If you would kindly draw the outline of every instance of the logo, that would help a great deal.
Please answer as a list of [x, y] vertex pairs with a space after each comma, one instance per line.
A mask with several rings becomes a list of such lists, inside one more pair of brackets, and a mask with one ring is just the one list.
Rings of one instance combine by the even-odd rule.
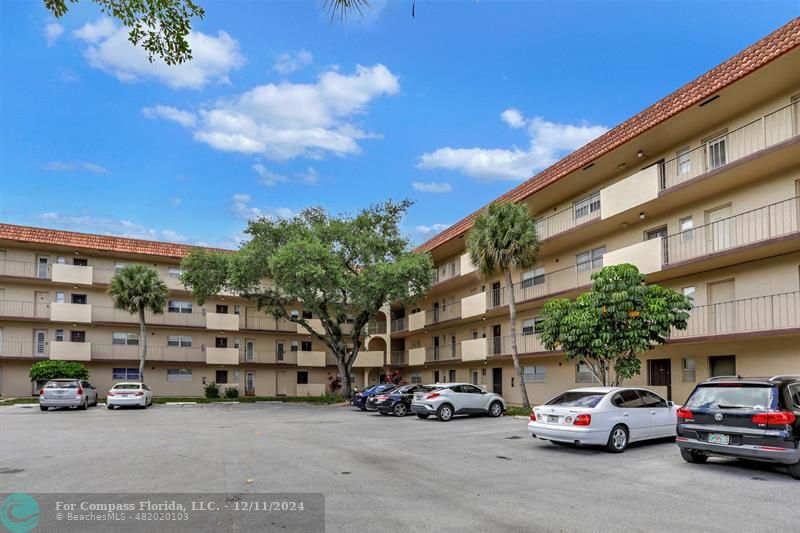
[[39, 505], [35, 499], [29, 495], [24, 493], [12, 493], [0, 502], [0, 521], [10, 533], [26, 533], [34, 529], [37, 525], [40, 518], [40, 509]]
[[716, 413], [714, 416], [715, 421], [720, 422], [723, 420], [723, 414], [721, 413]]

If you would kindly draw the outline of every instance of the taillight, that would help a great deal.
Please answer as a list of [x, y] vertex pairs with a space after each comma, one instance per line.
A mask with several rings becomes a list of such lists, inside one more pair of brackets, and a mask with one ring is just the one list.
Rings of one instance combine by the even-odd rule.
[[532, 409], [530, 416], [530, 420], [531, 422], [535, 422], [537, 420], [537, 416], [535, 412]]
[[40, 388], [39, 394], [40, 396], [44, 395], [44, 388]]
[[76, 396], [78, 396], [82, 395], [84, 391], [83, 390], [81, 387], [79, 387], [76, 392]]
[[591, 414], [580, 414], [576, 416], [573, 425], [580, 426], [589, 426], [591, 423]]
[[676, 413], [677, 418], [687, 421], [694, 421], [694, 414], [688, 409], [682, 407], [677, 410]]
[[113, 391], [109, 391], [107, 394], [107, 396], [114, 396], [115, 394], [115, 392]]
[[387, 399], [387, 396], [377, 396], [376, 399], [378, 401], [383, 401]]
[[140, 392], [135, 392], [134, 395], [137, 396], [142, 396], [143, 394], [143, 392], [139, 391]]
[[780, 426], [792, 424], [796, 418], [793, 413], [785, 411], [771, 411], [773, 412], [759, 413], [752, 416], [752, 422], [761, 425], [771, 425]]
[[427, 400], [434, 399], [440, 396], [440, 393], [434, 392], [430, 393], [426, 396], [426, 398]]

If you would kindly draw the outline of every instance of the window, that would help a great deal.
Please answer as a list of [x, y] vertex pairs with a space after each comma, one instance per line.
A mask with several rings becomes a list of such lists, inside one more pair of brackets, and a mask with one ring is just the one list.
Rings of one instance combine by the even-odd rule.
[[240, 315], [241, 310], [241, 306], [239, 305], [234, 305], [233, 309], [235, 310], [233, 311], [235, 315]]
[[693, 238], [693, 219], [691, 216], [680, 219], [679, 224], [681, 235], [681, 240], [685, 242], [686, 241], [691, 241]]
[[279, 361], [283, 361], [284, 359], [285, 350], [285, 346], [284, 342], [277, 342], [276, 345], [276, 360]]
[[224, 304], [217, 304], [216, 307], [216, 313], [221, 314], [227, 314], [228, 312], [228, 306]]
[[73, 261], [73, 265], [78, 266], [88, 266], [88, 260], [84, 258], [74, 258]]
[[612, 396], [612, 404], [620, 408], [638, 408], [643, 407], [643, 401], [641, 396], [634, 390], [624, 390]]
[[112, 380], [135, 381], [139, 380], [138, 368], [112, 368]]
[[172, 382], [183, 381], [192, 381], [192, 369], [167, 369], [167, 382], [174, 381]]
[[65, 301], [65, 294], [62, 292], [56, 292], [55, 297], [55, 302], [58, 303], [64, 303]]
[[114, 265], [114, 269], [118, 272], [130, 264], [129, 263], [116, 261]]
[[132, 333], [116, 332], [118, 333], [112, 333], [112, 344], [117, 345], [138, 345], [138, 334]]
[[736, 369], [735, 356], [731, 355], [729, 356], [715, 356], [709, 357], [709, 363], [710, 377], [723, 376], [736, 376]]
[[545, 280], [545, 276], [544, 267], [534, 267], [533, 269], [523, 273], [522, 278], [522, 287], [526, 288], [537, 285], [543, 284]]
[[682, 294], [690, 298], [694, 301], [696, 288], [695, 286], [688, 286], [682, 288]]
[[192, 336], [170, 335], [167, 341], [167, 346], [174, 347], [192, 347]]
[[290, 349], [292, 352], [296, 352], [299, 351], [299, 345], [298, 341], [294, 340], [292, 340], [290, 345]]
[[169, 267], [168, 270], [168, 277], [172, 279], [179, 279], [182, 273], [182, 269], [178, 267]]
[[530, 319], [525, 319], [522, 324], [522, 335], [531, 335], [541, 333], [544, 317], [535, 317]]
[[71, 297], [71, 303], [74, 304], [80, 304], [84, 305], [87, 304], [87, 295], [85, 294], [72, 294]]
[[694, 358], [683, 358], [683, 362], [682, 367], [683, 371], [682, 380], [685, 383], [692, 383], [696, 382], [696, 362]]
[[215, 382], [218, 384], [227, 384], [228, 382], [228, 371], [226, 370], [216, 370], [215, 377]]
[[70, 334], [70, 341], [73, 342], [85, 342], [86, 338], [86, 336], [85, 331], [71, 331]]
[[658, 228], [649, 230], [645, 232], [645, 240], [650, 240], [658, 238], [667, 237], [667, 226], [663, 226]]
[[297, 384], [308, 384], [308, 372], [306, 371], [298, 371], [297, 374]]
[[792, 402], [796, 408], [800, 408], [800, 384], [796, 384], [794, 385], [790, 385], [787, 390], [792, 400]]
[[59, 329], [55, 330], [55, 340], [58, 342], [63, 342], [64, 340], [64, 330], [62, 329]]
[[172, 300], [168, 301], [168, 312], [175, 313], [185, 313], [189, 314], [192, 313], [192, 302]]
[[667, 408], [667, 403], [664, 399], [653, 393], [649, 391], [643, 390], [637, 391], [642, 398], [642, 407], [647, 408]]
[[678, 176], [688, 176], [691, 172], [691, 152], [689, 148], [686, 148], [677, 152], [676, 168]]
[[312, 342], [310, 341], [302, 341], [301, 346], [301, 351], [308, 352], [308, 351], [312, 351]]
[[448, 381], [451, 382], [455, 382], [456, 380], [456, 370], [454, 369], [450, 369], [449, 372]]
[[598, 383], [598, 380], [591, 371], [589, 367], [586, 363], [578, 363], [576, 366], [576, 376], [575, 383]]
[[[254, 340], [250, 339], [246, 339], [245, 344], [245, 361], [252, 361], [254, 358]], [[282, 343], [281, 346], [281, 352], [282, 350]], [[281, 355], [282, 357], [282, 352]]]
[[218, 348], [227, 348], [227, 338], [223, 337], [216, 337], [215, 340], [215, 347]]
[[726, 143], [727, 137], [725, 134], [708, 142], [707, 146], [709, 169], [712, 170], [721, 167], [727, 163]]
[[546, 366], [527, 366], [523, 368], [523, 375], [526, 383], [542, 383], [546, 382]]
[[577, 270], [579, 273], [602, 268], [603, 264], [603, 256], [606, 251], [606, 247], [604, 246], [585, 252], [581, 253], [576, 256]]
[[308, 311], [303, 311], [302, 314], [303, 319], [312, 319], [313, 317], [313, 316], [312, 312]]
[[600, 193], [596, 193], [586, 198], [575, 202], [573, 205], [575, 220], [600, 211]]
[[65, 256], [57, 256], [56, 261], [57, 264], [64, 264], [66, 263], [65, 258]]
[[234, 338], [233, 341], [233, 348], [238, 349], [240, 348], [240, 339], [238, 338]]
[[421, 384], [422, 382], [422, 378], [421, 374], [417, 373], [411, 375], [411, 383], [414, 384]]

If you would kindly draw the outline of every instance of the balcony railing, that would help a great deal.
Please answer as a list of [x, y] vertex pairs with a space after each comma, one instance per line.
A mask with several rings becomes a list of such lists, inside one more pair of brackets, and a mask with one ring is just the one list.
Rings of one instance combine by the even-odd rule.
[[23, 277], [27, 278], [50, 279], [50, 272], [47, 264], [42, 265], [32, 262], [9, 260], [4, 259], [0, 261], [0, 275], [4, 276]]
[[800, 229], [800, 197], [795, 197], [723, 219], [672, 235], [665, 237], [664, 264], [672, 264], [723, 251], [797, 233]]
[[[525, 354], [543, 352], [547, 351], [536, 334], [517, 334], [517, 348], [518, 354]], [[508, 355], [512, 353], [511, 346], [511, 342], [512, 336], [506, 336], [487, 338], [487, 352], [489, 356], [504, 355]]]
[[[148, 361], [183, 362], [205, 362], [205, 355], [201, 347], [186, 347], [156, 346], [148, 345], [146, 359]], [[102, 344], [91, 343], [91, 358], [99, 360], [139, 360], [139, 345]]]
[[117, 270], [112, 268], [103, 268], [93, 267], [93, 273], [92, 277], [93, 279], [93, 283], [106, 285], [111, 283], [110, 282]]
[[799, 134], [800, 118], [800, 101], [783, 107], [697, 147], [661, 164], [659, 189], [664, 190], [726, 165], [761, 150], [787, 140]]
[[407, 318], [399, 318], [391, 321], [391, 333], [406, 331], [408, 327], [407, 322]]
[[601, 214], [600, 205], [600, 193], [598, 192], [579, 202], [577, 202], [567, 208], [548, 216], [537, 219], [536, 224], [537, 235], [540, 241], [542, 241], [569, 230], [592, 220], [599, 219]]
[[449, 304], [434, 308], [426, 311], [425, 320], [425, 325], [430, 325], [450, 320], [461, 318], [461, 300]]
[[407, 362], [406, 351], [391, 351], [390, 355], [391, 359], [391, 365], [397, 365], [406, 364]]
[[720, 303], [697, 306], [691, 310], [686, 331], [672, 330], [670, 339], [676, 339], [767, 331], [776, 331], [796, 328], [800, 328], [800, 292], [790, 292], [750, 298]]
[[[206, 318], [202, 312], [183, 313], [167, 312], [156, 314], [146, 310], [145, 317], [145, 323], [151, 325], [164, 325], [190, 327], [205, 327], [206, 323]], [[138, 323], [138, 316], [123, 310], [112, 307], [98, 306], [92, 306], [92, 322]]]
[[[586, 286], [591, 284], [591, 275], [603, 267], [600, 265], [587, 263], [580, 266], [576, 265], [547, 273], [542, 276], [515, 283], [513, 287], [516, 304], [541, 298], [554, 294]], [[487, 302], [487, 310], [508, 305], [508, 292], [506, 286], [499, 289], [491, 290], [486, 292]]]
[[250, 351], [245, 349], [241, 351], [240, 358], [240, 362], [245, 363], [267, 363], [274, 364], [276, 361], [276, 354], [275, 350], [266, 350], [258, 349]]
[[459, 257], [437, 267], [434, 273], [433, 284], [439, 283], [455, 277], [460, 276], [460, 257]]
[[297, 332], [297, 324], [285, 319], [276, 319], [270, 316], [254, 316], [245, 314], [240, 316], [240, 329], [271, 331], [293, 332]]
[[50, 302], [19, 301], [5, 300], [0, 300], [0, 316], [6, 317], [48, 319], [50, 318]]
[[456, 360], [461, 359], [461, 347], [460, 343], [457, 343], [435, 347], [430, 347], [426, 348], [426, 362]]
[[[28, 358], [45, 359], [49, 357], [46, 353], [35, 353], [34, 344], [32, 341], [9, 340], [0, 341], [0, 357], [11, 357]], [[44, 345], [44, 351], [46, 352], [48, 346]]]

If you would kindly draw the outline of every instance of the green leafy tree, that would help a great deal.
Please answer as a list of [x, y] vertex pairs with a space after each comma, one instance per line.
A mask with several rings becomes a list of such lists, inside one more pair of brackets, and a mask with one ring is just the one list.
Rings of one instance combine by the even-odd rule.
[[498, 202], [493, 204], [477, 216], [467, 239], [467, 248], [471, 261], [484, 277], [489, 277], [499, 270], [504, 274], [509, 304], [511, 337], [511, 353], [522, 396], [523, 406], [530, 407], [522, 369], [519, 360], [516, 331], [516, 304], [513, 286], [512, 270], [530, 268], [536, 261], [539, 245], [535, 224], [525, 205], [506, 202]]
[[[412, 203], [388, 201], [363, 210], [353, 216], [332, 216], [320, 208], [306, 209], [292, 219], [271, 219], [264, 217], [249, 222], [246, 233], [250, 238], [236, 254], [196, 249], [184, 258], [182, 280], [202, 305], [211, 295], [225, 291], [234, 293], [255, 302], [256, 306], [278, 318], [298, 324], [304, 331], [324, 344], [336, 359], [345, 397], [350, 396], [352, 367], [362, 345], [366, 325], [386, 302], [410, 302], [425, 294], [432, 282], [433, 268], [429, 254], [411, 253], [409, 241], [400, 235], [399, 222]], [[292, 312], [298, 302], [321, 321], [322, 333], [316, 331], [302, 313]]]
[[145, 314], [148, 310], [155, 314], [162, 313], [167, 302], [168, 288], [155, 269], [142, 264], [132, 264], [121, 269], [112, 277], [108, 292], [112, 299], [115, 307], [129, 312], [138, 316], [140, 325], [139, 348], [139, 379], [144, 383], [144, 369], [147, 353], [147, 342]]
[[38, 361], [32, 365], [29, 372], [29, 376], [31, 380], [37, 383], [37, 386], [42, 386], [48, 381], [61, 378], [86, 380], [89, 376], [89, 372], [84, 365], [78, 362], [55, 360]]
[[616, 386], [642, 372], [638, 355], [668, 341], [671, 329], [685, 330], [692, 305], [691, 299], [671, 289], [645, 283], [644, 277], [635, 266], [627, 264], [606, 267], [592, 275], [592, 288], [573, 301], [566, 299], [551, 300], [543, 307], [540, 339], [548, 350], [562, 349], [568, 361], [584, 362], [595, 377], [604, 385]]

